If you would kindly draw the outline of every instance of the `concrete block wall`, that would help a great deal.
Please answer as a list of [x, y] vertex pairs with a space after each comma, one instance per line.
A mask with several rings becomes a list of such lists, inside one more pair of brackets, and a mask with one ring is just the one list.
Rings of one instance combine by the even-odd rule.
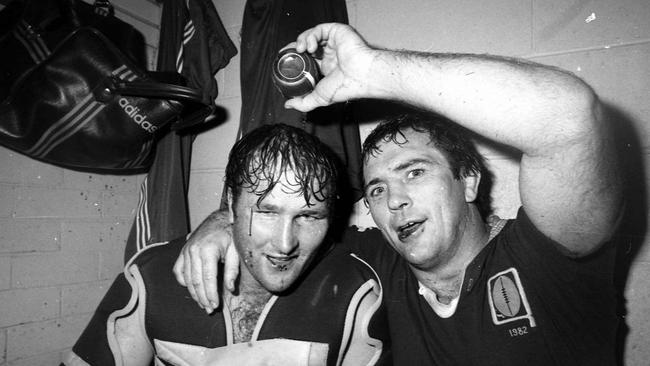
[[[122, 269], [124, 248], [136, 207], [142, 175], [113, 176], [77, 172], [36, 161], [15, 152], [0, 147], [0, 366], [35, 366], [58, 365], [62, 357], [72, 346], [89, 320], [94, 310], [115, 277]], [[153, 65], [158, 42], [159, 6], [144, 0], [113, 0], [117, 15], [142, 31], [147, 41], [149, 64]]]
[[141, 176], [109, 176], [76, 172], [38, 162], [19, 154], [2, 148], [0, 152], [0, 194], [3, 200], [0, 221], [0, 365], [57, 365], [61, 353], [70, 348], [86, 324], [99, 301], [122, 266], [123, 251], [135, 208]]
[[[650, 329], [650, 238], [646, 232], [648, 198], [650, 135], [650, 21], [650, 2], [646, 0], [495, 0], [487, 2], [464, 0], [347, 0], [350, 21], [370, 43], [382, 46], [425, 51], [487, 53], [521, 57], [545, 64], [559, 66], [575, 73], [591, 84], [604, 102], [617, 112], [618, 132], [626, 137], [623, 148], [626, 162], [633, 174], [630, 178], [628, 199], [634, 207], [631, 217], [626, 218], [621, 243], [619, 272], [617, 281], [621, 281], [621, 304], [628, 333], [621, 345], [625, 365], [646, 365], [650, 355], [650, 346], [647, 340]], [[216, 102], [229, 112], [226, 122], [199, 136], [195, 142], [190, 185], [190, 216], [194, 227], [209, 213], [218, 207], [223, 186], [223, 177], [227, 153], [235, 141], [240, 111], [239, 60], [237, 55], [217, 76], [221, 93]], [[516, 160], [491, 146], [480, 146], [494, 174], [493, 201], [496, 213], [503, 217], [513, 217], [519, 204]], [[214, 2], [233, 40], [238, 45], [245, 0]], [[351, 221], [364, 226], [372, 225], [372, 221], [361, 206]], [[360, 125], [362, 140], [375, 124]]]

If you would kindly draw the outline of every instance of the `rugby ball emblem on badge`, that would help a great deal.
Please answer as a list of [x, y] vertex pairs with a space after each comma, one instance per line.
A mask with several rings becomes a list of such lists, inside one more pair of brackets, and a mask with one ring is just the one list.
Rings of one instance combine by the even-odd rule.
[[512, 317], [518, 314], [521, 306], [521, 301], [518, 289], [514, 282], [506, 276], [503, 275], [498, 277], [494, 283], [494, 287], [492, 291], [492, 296], [494, 303], [494, 305], [498, 311], [507, 317]]
[[523, 319], [528, 319], [532, 328], [536, 326], [534, 317], [518, 272], [516, 268], [510, 268], [493, 275], [487, 280], [487, 295], [493, 322], [496, 326], [502, 324]]

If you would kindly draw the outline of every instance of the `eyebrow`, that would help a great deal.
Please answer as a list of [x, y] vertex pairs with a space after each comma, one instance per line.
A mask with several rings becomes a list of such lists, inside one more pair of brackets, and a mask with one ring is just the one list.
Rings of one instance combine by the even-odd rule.
[[[328, 214], [329, 210], [327, 206], [325, 206], [319, 209], [309, 208], [301, 209], [300, 212], [302, 214], [314, 215], [315, 214]], [[263, 203], [260, 205], [255, 205], [251, 207], [251, 211], [255, 206], [258, 210], [273, 211], [281, 211], [280, 206], [273, 204], [267, 204]]]
[[[397, 172], [403, 171], [417, 164], [434, 164], [430, 159], [422, 158], [414, 158], [401, 163], [390, 170]], [[374, 178], [364, 185], [364, 191], [370, 186], [381, 182], [381, 179], [377, 178]]]
[[414, 165], [419, 164], [432, 164], [431, 160], [430, 159], [420, 158], [414, 158], [398, 165], [398, 166], [393, 169], [395, 171], [402, 171], [407, 169]]
[[278, 210], [278, 206], [273, 204], [266, 203], [262, 203], [260, 204], [256, 204], [251, 207], [259, 210], [261, 209], [262, 210], [274, 211]]

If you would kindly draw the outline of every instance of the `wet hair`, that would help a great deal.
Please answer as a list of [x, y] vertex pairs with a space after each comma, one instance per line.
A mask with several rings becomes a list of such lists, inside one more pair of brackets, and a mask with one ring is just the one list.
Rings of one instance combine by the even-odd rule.
[[315, 204], [312, 199], [332, 206], [335, 202], [339, 177], [336, 157], [330, 149], [316, 137], [301, 129], [284, 124], [272, 124], [262, 126], [245, 135], [235, 144], [230, 153], [226, 170], [225, 185], [232, 191], [234, 201], [237, 199], [243, 188], [259, 196], [258, 204], [271, 192], [279, 181], [283, 173], [290, 171], [294, 172], [296, 183], [288, 193], [302, 193], [308, 206]]
[[[440, 150], [445, 156], [450, 164], [450, 168], [455, 179], [464, 178], [471, 174], [482, 174], [481, 185], [476, 202], [483, 217], [487, 217], [490, 211], [489, 186], [491, 182], [491, 175], [487, 169], [483, 158], [470, 138], [470, 132], [441, 116], [434, 114], [414, 111], [390, 117], [381, 122], [365, 139], [362, 149], [362, 159], [365, 164], [370, 157], [381, 153], [381, 144], [391, 142], [398, 145], [402, 145], [408, 142], [403, 132], [410, 129], [417, 132], [427, 134], [431, 145]], [[488, 192], [484, 192], [487, 188]]]

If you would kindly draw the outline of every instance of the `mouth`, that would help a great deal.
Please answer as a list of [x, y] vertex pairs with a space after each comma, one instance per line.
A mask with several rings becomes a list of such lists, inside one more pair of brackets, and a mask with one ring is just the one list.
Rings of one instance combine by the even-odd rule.
[[420, 221], [410, 221], [403, 225], [398, 227], [397, 230], [398, 240], [403, 241], [418, 231], [422, 226], [424, 222], [424, 220]]
[[280, 271], [286, 271], [293, 262], [297, 257], [297, 255], [289, 256], [276, 256], [266, 255], [266, 257], [269, 262], [273, 268], [275, 268]]

